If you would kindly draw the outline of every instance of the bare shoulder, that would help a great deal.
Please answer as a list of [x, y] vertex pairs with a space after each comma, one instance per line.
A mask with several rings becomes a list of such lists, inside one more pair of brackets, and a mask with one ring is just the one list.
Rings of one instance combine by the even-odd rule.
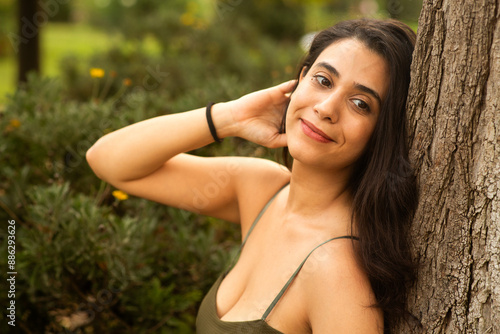
[[284, 166], [273, 161], [261, 158], [239, 157], [234, 158], [236, 166], [235, 173], [238, 173], [238, 187], [245, 191], [245, 193], [249, 192], [262, 193], [262, 191], [266, 192], [268, 188], [279, 187], [290, 181], [290, 171]]
[[239, 209], [243, 235], [244, 235], [257, 215], [273, 195], [286, 184], [290, 181], [290, 171], [284, 166], [273, 161], [259, 158], [239, 157], [234, 160], [236, 167], [234, 171], [237, 182], [237, 193]]
[[248, 157], [236, 157], [231, 157], [217, 158], [226, 160], [226, 172], [235, 180], [238, 196], [245, 196], [246, 193], [250, 197], [254, 197], [259, 194], [266, 193], [268, 190], [272, 192], [273, 188], [279, 187], [290, 181], [290, 171], [284, 166], [276, 162], [267, 159]]
[[311, 261], [304, 266], [305, 271], [311, 273], [304, 281], [304, 297], [306, 301], [309, 323], [313, 333], [368, 333], [379, 334], [383, 332], [383, 315], [380, 309], [372, 307], [376, 300], [367, 276], [356, 260], [354, 247], [358, 241], [352, 241], [348, 239], [342, 239], [329, 242], [316, 250], [316, 256], [311, 256]]

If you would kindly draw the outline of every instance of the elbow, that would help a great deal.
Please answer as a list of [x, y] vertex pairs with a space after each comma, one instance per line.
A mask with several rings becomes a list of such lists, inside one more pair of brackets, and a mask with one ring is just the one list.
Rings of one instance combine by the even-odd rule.
[[88, 164], [95, 173], [95, 161], [96, 159], [95, 154], [96, 156], [94, 146], [91, 146], [86, 152], [85, 157]]
[[85, 156], [87, 162], [89, 166], [97, 177], [104, 181], [107, 181], [106, 177], [105, 179], [105, 174], [102, 167], [103, 165], [102, 157], [99, 153], [99, 149], [97, 148], [95, 143], [93, 146], [88, 149]]

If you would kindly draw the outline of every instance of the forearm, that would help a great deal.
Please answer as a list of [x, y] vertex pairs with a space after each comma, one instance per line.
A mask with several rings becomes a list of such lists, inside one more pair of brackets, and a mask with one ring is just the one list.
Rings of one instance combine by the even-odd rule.
[[[165, 162], [176, 155], [202, 147], [213, 142], [207, 123], [204, 107], [192, 111], [152, 118], [126, 127], [113, 132], [99, 139], [87, 152], [87, 159], [91, 167], [99, 177], [111, 183], [118, 181], [122, 182], [141, 178], [152, 173], [162, 166]], [[235, 135], [235, 126], [229, 108], [229, 103], [221, 103], [212, 106], [212, 118], [220, 138]]]

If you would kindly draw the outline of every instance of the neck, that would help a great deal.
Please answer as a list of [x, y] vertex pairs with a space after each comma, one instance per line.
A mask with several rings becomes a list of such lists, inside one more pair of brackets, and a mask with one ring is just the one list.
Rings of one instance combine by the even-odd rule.
[[306, 166], [298, 161], [294, 161], [291, 175], [290, 188], [287, 204], [287, 212], [307, 218], [320, 218], [326, 214], [327, 215], [340, 206], [350, 206], [351, 202], [351, 198], [348, 186], [349, 173], [346, 171], [336, 171], [319, 169], [313, 166]]

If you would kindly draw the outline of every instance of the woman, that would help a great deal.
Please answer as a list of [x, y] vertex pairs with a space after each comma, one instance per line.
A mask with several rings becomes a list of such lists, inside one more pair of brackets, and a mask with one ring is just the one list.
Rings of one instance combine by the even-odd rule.
[[[405, 312], [406, 289], [415, 276], [406, 233], [417, 203], [416, 185], [408, 161], [405, 124], [405, 106], [410, 77], [410, 65], [416, 34], [400, 22], [363, 19], [340, 23], [317, 34], [295, 80], [244, 96], [236, 100], [182, 113], [158, 117], [129, 126], [104, 136], [86, 153], [89, 164], [100, 178], [133, 195], [240, 224], [244, 240], [240, 257], [234, 267], [220, 277], [202, 303], [197, 320], [198, 333], [381, 333], [389, 331]], [[270, 148], [286, 147], [293, 158], [292, 171], [276, 163], [262, 159], [238, 157], [201, 158], [184, 153], [231, 136], [237, 136]]]

